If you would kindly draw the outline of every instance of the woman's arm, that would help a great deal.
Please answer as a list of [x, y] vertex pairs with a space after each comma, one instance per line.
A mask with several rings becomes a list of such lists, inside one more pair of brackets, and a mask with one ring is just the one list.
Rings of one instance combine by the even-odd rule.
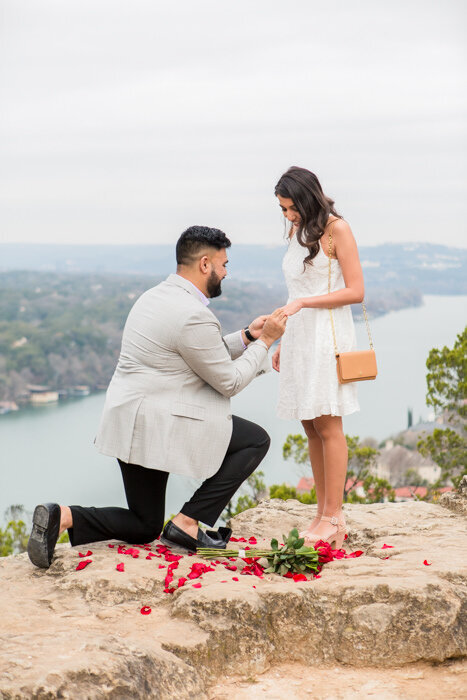
[[[325, 295], [295, 299], [284, 307], [284, 312], [289, 316], [294, 314], [303, 308], [334, 308], [361, 302], [364, 298], [364, 286], [363, 275], [358, 253], [356, 242], [349, 225], [344, 220], [337, 220], [332, 226], [332, 236], [335, 254], [339, 262], [344, 278], [345, 288]], [[324, 232], [323, 239], [324, 246], [328, 246], [328, 232]]]

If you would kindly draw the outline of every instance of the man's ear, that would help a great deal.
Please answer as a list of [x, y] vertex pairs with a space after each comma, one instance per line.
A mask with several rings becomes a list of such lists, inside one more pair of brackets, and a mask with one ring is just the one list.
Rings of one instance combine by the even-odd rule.
[[200, 258], [199, 264], [201, 272], [206, 273], [207, 273], [208, 269], [209, 259], [207, 255], [205, 255]]

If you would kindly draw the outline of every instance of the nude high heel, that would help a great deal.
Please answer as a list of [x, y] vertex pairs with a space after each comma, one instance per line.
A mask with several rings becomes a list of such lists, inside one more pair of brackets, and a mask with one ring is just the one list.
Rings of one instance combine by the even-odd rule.
[[321, 516], [321, 522], [326, 522], [330, 523], [329, 532], [318, 537], [315, 532], [312, 538], [305, 538], [308, 540], [313, 540], [313, 546], [320, 540], [328, 542], [332, 549], [341, 549], [347, 532], [346, 522], [344, 515], [341, 510], [338, 516]]

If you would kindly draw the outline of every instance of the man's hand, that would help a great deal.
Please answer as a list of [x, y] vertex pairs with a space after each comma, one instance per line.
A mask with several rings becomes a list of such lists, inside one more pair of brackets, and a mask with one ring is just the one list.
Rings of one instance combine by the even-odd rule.
[[266, 321], [269, 317], [268, 315], [264, 315], [257, 317], [254, 321], [249, 324], [249, 328], [250, 332], [255, 339], [258, 339], [260, 336], [263, 328]]
[[280, 359], [281, 345], [279, 344], [276, 350], [272, 356], [272, 366], [275, 371], [280, 372]]
[[297, 299], [292, 301], [283, 307], [282, 308], [282, 309], [287, 316], [292, 316], [303, 308], [301, 299]]
[[282, 308], [277, 309], [269, 316], [264, 324], [262, 331], [259, 337], [269, 347], [279, 338], [284, 334], [287, 321], [287, 317]]

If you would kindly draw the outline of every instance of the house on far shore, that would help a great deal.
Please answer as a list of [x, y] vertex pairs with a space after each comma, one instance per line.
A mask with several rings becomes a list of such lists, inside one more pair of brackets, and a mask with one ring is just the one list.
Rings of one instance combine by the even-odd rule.
[[381, 449], [376, 461], [376, 475], [387, 480], [393, 485], [404, 484], [404, 478], [408, 470], [416, 471], [421, 478], [431, 483], [435, 482], [440, 477], [441, 471], [439, 466], [429, 458], [424, 457], [414, 449], [410, 449], [398, 444], [394, 444], [393, 440], [387, 440], [383, 449]]
[[[427, 493], [427, 488], [423, 486], [409, 486], [411, 485], [399, 487], [394, 489], [396, 496], [395, 500], [398, 502], [407, 501], [415, 499], [421, 499], [425, 497]], [[445, 486], [447, 487], [442, 487], [436, 490], [441, 494], [452, 491], [454, 487], [450, 486]]]
[[53, 403], [58, 402], [59, 398], [59, 395], [57, 391], [52, 391], [49, 387], [40, 385], [28, 385], [27, 388], [30, 394], [29, 400], [32, 405], [41, 405]]

